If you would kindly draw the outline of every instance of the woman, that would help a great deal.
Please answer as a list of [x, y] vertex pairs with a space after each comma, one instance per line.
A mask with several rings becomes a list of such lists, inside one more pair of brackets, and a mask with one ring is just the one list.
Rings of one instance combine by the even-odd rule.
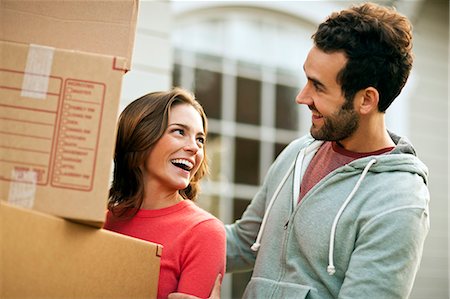
[[225, 255], [226, 243], [224, 225], [213, 216], [195, 205], [192, 201], [196, 199], [199, 191], [199, 181], [208, 171], [205, 149], [207, 126], [206, 116], [201, 106], [190, 93], [178, 87], [168, 92], [156, 92], [150, 93], [134, 101], [125, 108], [119, 119], [114, 161], [114, 175], [109, 199], [107, 216], [104, 228], [113, 231], [163, 245], [158, 292], [158, 298], [167, 298], [168, 294], [174, 292], [181, 292], [207, 298], [219, 273], [223, 275], [225, 268]]

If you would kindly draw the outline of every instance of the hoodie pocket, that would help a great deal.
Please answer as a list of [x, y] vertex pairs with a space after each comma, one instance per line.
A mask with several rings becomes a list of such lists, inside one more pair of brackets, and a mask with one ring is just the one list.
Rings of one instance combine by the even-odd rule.
[[244, 293], [243, 298], [255, 299], [264, 298], [293, 298], [302, 299], [306, 298], [310, 291], [315, 291], [310, 287], [293, 283], [276, 281], [258, 277], [253, 277], [250, 281]]

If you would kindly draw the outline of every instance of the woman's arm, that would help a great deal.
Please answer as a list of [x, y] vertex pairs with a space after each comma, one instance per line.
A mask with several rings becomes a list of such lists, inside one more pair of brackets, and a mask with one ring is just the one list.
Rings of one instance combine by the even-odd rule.
[[187, 240], [180, 257], [183, 261], [181, 274], [178, 285], [177, 292], [193, 295], [203, 298], [208, 298], [214, 285], [216, 278], [219, 274], [223, 275], [225, 270], [226, 248], [226, 240], [224, 226], [218, 219], [210, 219], [200, 223], [193, 228], [189, 239]]

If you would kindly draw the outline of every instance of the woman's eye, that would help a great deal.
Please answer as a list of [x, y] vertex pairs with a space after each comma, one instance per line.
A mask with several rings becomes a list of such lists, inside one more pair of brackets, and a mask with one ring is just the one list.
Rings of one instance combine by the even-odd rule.
[[182, 129], [175, 129], [172, 131], [181, 135], [184, 135], [184, 130]]
[[197, 141], [202, 144], [206, 143], [205, 142], [205, 138], [201, 137], [197, 138]]

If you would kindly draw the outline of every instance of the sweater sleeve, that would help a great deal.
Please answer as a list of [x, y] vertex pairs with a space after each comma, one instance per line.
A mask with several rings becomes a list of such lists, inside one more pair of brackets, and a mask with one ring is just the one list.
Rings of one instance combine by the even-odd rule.
[[386, 212], [365, 225], [362, 229], [356, 242], [354, 251], [341, 289], [338, 298], [407, 298], [412, 288], [414, 279], [418, 269], [422, 254], [423, 246], [429, 227], [428, 211], [422, 208], [408, 206], [410, 207], [400, 207]]
[[197, 224], [193, 229], [185, 243], [181, 257], [183, 260], [183, 267], [181, 271], [181, 276], [179, 279], [177, 292], [193, 295], [202, 298], [208, 298], [219, 273], [224, 274], [225, 268], [225, 257], [226, 243], [224, 226], [218, 219], [208, 219]]

